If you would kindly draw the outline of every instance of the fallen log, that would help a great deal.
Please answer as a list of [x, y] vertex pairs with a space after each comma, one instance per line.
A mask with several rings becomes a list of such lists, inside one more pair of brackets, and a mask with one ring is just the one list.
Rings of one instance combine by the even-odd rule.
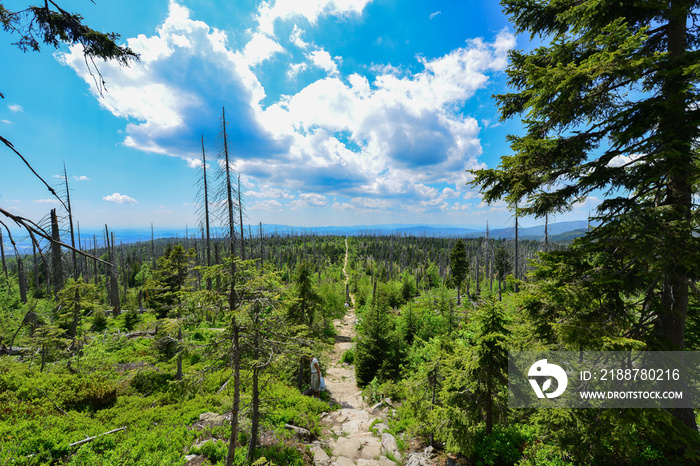
[[92, 441], [99, 437], [110, 434], [125, 430], [126, 428], [125, 426], [120, 428], [116, 429], [97, 435], [93, 437], [89, 437], [79, 441], [69, 444], [69, 447], [79, 446], [80, 445], [91, 442]]

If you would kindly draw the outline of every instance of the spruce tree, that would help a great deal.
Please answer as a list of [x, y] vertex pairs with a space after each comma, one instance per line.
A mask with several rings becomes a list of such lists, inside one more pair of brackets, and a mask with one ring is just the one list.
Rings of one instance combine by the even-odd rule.
[[452, 250], [450, 256], [450, 264], [451, 270], [457, 289], [457, 304], [460, 305], [460, 290], [468, 270], [468, 264], [466, 256], [466, 247], [463, 241], [459, 239]]
[[[503, 198], [513, 205], [518, 201], [519, 214], [540, 216], [566, 211], [573, 205], [602, 190], [607, 198], [597, 207], [598, 227], [592, 229], [569, 253], [606, 260], [605, 267], [591, 267], [584, 279], [596, 280], [599, 269], [613, 270], [627, 282], [619, 290], [620, 302], [634, 295], [645, 296], [645, 309], [636, 315], [652, 316], [653, 325], [643, 337], [650, 350], [683, 350], [690, 282], [700, 276], [700, 238], [694, 236], [693, 203], [700, 167], [695, 147], [700, 126], [700, 113], [697, 108], [700, 69], [697, 65], [700, 40], [696, 18], [699, 0], [641, 2], [585, 0], [502, 0], [505, 12], [510, 15], [517, 31], [542, 38], [546, 43], [530, 52], [512, 51], [507, 72], [513, 92], [497, 96], [502, 120], [521, 116], [526, 134], [508, 136], [514, 155], [504, 156], [498, 169], [476, 170], [473, 184], [482, 186], [487, 202]], [[675, 410], [673, 414], [689, 428], [697, 429], [692, 410]]]

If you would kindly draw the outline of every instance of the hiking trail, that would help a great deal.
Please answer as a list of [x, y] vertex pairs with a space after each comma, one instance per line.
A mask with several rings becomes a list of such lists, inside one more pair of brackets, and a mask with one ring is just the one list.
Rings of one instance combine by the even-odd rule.
[[[327, 360], [326, 367], [320, 367], [325, 380], [327, 389], [333, 400], [342, 407], [338, 410], [325, 414], [321, 417], [323, 438], [313, 444], [312, 451], [315, 465], [362, 466], [393, 466], [397, 464], [387, 456], [398, 460], [401, 458], [395, 438], [391, 434], [383, 432], [389, 428], [385, 421], [389, 407], [383, 402], [371, 407], [366, 404], [362, 397], [361, 390], [357, 387], [354, 366], [339, 362], [342, 354], [356, 345], [352, 340], [356, 335], [355, 327], [357, 322], [354, 305], [354, 298], [351, 294], [344, 318], [333, 320], [337, 333], [335, 345]], [[349, 279], [347, 272], [348, 252], [348, 242], [345, 238], [346, 253], [343, 271], [347, 284]], [[376, 436], [372, 431], [378, 432]]]

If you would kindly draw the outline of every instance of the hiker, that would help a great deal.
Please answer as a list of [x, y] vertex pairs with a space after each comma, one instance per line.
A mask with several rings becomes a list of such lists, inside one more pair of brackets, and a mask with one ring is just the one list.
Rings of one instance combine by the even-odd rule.
[[320, 383], [322, 375], [320, 369], [318, 361], [316, 357], [311, 357], [311, 364], [310, 362], [311, 370], [311, 388], [315, 397], [320, 399]]

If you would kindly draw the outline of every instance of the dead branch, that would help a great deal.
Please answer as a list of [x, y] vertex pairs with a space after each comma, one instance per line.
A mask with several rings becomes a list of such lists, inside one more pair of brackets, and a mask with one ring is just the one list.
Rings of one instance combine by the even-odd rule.
[[125, 430], [126, 426], [119, 428], [91, 437], [69, 444], [69, 447], [72, 447], [81, 445], [92, 441], [99, 437], [110, 434]]

